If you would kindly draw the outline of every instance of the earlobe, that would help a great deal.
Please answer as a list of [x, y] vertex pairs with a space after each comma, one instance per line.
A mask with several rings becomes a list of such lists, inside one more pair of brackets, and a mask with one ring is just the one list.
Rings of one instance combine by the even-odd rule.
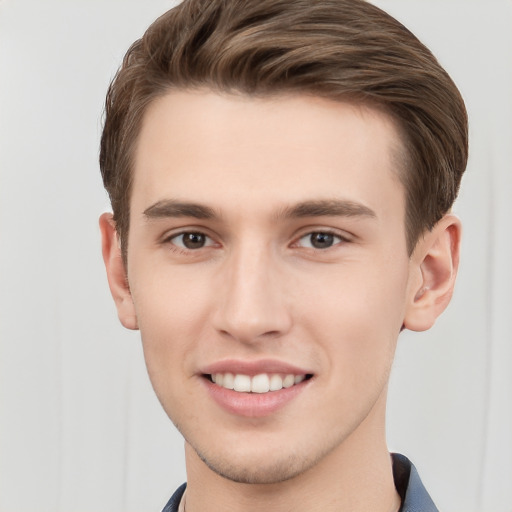
[[138, 324], [132, 297], [126, 275], [126, 272], [116, 229], [112, 214], [105, 213], [100, 216], [99, 222], [102, 239], [102, 252], [107, 274], [108, 281], [112, 296], [116, 305], [119, 319], [124, 327], [134, 330], [138, 329]]
[[411, 258], [411, 274], [414, 279], [408, 300], [404, 322], [404, 327], [414, 331], [424, 331], [433, 326], [436, 320], [449, 304], [453, 293], [459, 262], [459, 257], [461, 230], [460, 220], [452, 214], [447, 214], [419, 241]]

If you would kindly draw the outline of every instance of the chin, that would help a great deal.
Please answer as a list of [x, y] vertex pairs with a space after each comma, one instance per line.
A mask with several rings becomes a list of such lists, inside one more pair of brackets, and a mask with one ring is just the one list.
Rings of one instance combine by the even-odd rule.
[[308, 446], [308, 443], [300, 443], [286, 446], [286, 443], [281, 443], [278, 448], [275, 443], [266, 443], [263, 439], [259, 439], [249, 445], [246, 443], [226, 443], [223, 448], [217, 446], [215, 450], [210, 446], [203, 446], [188, 442], [189, 448], [194, 451], [196, 456], [214, 473], [226, 479], [236, 483], [269, 485], [288, 481], [306, 472], [317, 464], [331, 451], [328, 446]]
[[231, 481], [238, 483], [267, 485], [279, 483], [292, 479], [301, 474], [314, 465], [306, 460], [299, 460], [294, 456], [287, 457], [262, 463], [259, 457], [253, 461], [230, 460], [204, 456], [203, 454], [198, 453], [198, 455], [208, 468], [220, 476]]

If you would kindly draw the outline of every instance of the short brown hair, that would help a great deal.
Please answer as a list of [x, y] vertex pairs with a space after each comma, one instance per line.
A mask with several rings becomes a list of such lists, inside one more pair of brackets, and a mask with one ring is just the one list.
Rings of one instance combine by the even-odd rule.
[[456, 86], [428, 49], [404, 26], [388, 14], [363, 0], [186, 0], [156, 20], [141, 38], [130, 47], [108, 91], [100, 154], [100, 166], [105, 187], [111, 199], [117, 231], [121, 239], [125, 259], [129, 224], [133, 153], [145, 110], [152, 101], [173, 89], [205, 87], [218, 91], [234, 91], [257, 96], [291, 92], [311, 94], [339, 101], [350, 101], [377, 106], [393, 117], [401, 132], [406, 151], [398, 173], [406, 194], [406, 234], [409, 253], [413, 250], [420, 234], [433, 227], [453, 205], [467, 161], [468, 141], [467, 116], [463, 100]]

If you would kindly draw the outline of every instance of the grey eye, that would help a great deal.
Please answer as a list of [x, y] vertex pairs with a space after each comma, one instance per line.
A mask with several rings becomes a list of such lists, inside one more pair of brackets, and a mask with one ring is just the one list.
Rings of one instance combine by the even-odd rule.
[[300, 238], [299, 244], [304, 247], [319, 249], [327, 249], [340, 242], [342, 238], [338, 236], [328, 232], [312, 232]]

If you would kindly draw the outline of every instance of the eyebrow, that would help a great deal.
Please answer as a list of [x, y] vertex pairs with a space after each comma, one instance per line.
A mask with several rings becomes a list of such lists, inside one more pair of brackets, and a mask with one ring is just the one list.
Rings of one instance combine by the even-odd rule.
[[[284, 208], [277, 213], [276, 220], [281, 219], [329, 216], [350, 217], [361, 217], [376, 218], [376, 213], [371, 209], [363, 204], [348, 200], [331, 199], [333, 200], [313, 200], [301, 202]], [[149, 219], [187, 217], [202, 219], [214, 219], [220, 217], [214, 209], [205, 205], [189, 202], [168, 199], [166, 200], [161, 200], [144, 210], [143, 215]]]
[[201, 219], [210, 219], [218, 217], [214, 209], [207, 206], [194, 203], [178, 201], [168, 199], [170, 200], [161, 200], [144, 210], [144, 216], [149, 219], [153, 219], [173, 217], [191, 217]]
[[352, 217], [361, 217], [376, 218], [377, 216], [373, 210], [363, 204], [348, 200], [332, 199], [334, 200], [321, 200], [305, 201], [281, 210], [278, 214], [278, 218], [297, 218], [312, 217], [329, 216]]

